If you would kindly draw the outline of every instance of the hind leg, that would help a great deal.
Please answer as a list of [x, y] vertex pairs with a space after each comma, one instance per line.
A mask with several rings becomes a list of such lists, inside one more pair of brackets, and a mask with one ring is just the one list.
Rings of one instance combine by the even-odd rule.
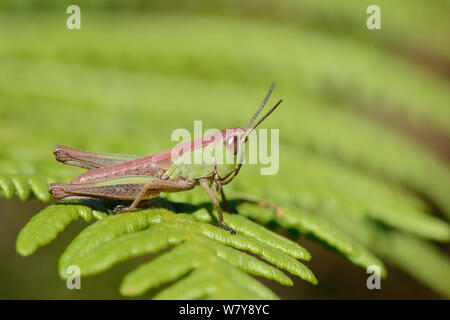
[[[126, 209], [127, 208], [130, 206], [126, 204], [118, 204], [120, 205], [116, 205], [112, 211], [113, 214], [121, 213], [123, 212], [127, 212]], [[152, 199], [143, 199], [136, 208], [138, 208], [146, 206], [151, 200]]]
[[152, 180], [146, 184], [144, 188], [140, 191], [133, 201], [130, 206], [123, 205], [117, 206], [114, 210], [115, 213], [120, 212], [129, 212], [135, 210], [139, 205], [142, 201], [148, 199], [149, 195], [152, 198], [158, 196], [162, 192], [173, 192], [187, 190], [191, 189], [195, 185], [191, 182], [187, 181], [157, 180]]

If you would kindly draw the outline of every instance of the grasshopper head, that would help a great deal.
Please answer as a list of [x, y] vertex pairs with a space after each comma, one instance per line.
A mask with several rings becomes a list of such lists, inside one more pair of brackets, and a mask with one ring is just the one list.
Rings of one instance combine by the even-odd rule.
[[234, 157], [234, 161], [233, 165], [224, 165], [218, 168], [219, 174], [222, 177], [231, 177], [225, 182], [229, 182], [237, 173], [243, 162], [245, 155], [245, 147], [249, 134], [273, 112], [283, 100], [278, 101], [254, 126], [253, 124], [259, 114], [265, 105], [269, 98], [275, 85], [273, 82], [267, 94], [262, 103], [250, 120], [245, 129], [239, 128], [226, 129], [223, 142], [225, 145], [226, 152]]

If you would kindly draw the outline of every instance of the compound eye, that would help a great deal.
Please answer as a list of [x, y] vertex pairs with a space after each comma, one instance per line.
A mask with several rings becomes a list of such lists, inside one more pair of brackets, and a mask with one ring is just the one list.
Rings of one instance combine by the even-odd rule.
[[227, 140], [227, 146], [228, 150], [230, 150], [233, 154], [237, 154], [238, 142], [238, 137], [235, 135], [231, 137]]

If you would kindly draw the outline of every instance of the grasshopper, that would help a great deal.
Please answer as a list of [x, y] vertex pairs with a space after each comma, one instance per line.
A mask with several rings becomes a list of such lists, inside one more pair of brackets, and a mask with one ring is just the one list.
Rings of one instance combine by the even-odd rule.
[[[89, 199], [111, 199], [132, 201], [131, 205], [127, 206], [122, 204], [115, 207], [112, 213], [133, 211], [143, 201], [157, 197], [162, 192], [177, 192], [189, 190], [200, 185], [204, 189], [217, 210], [220, 226], [235, 235], [235, 231], [224, 222], [221, 208], [216, 192], [221, 194], [223, 205], [226, 211], [232, 212], [227, 202], [222, 186], [230, 182], [238, 173], [242, 165], [247, 138], [252, 131], [278, 107], [282, 100], [278, 101], [253, 127], [254, 122], [270, 97], [275, 84], [273, 83], [263, 101], [245, 128], [234, 128], [222, 130], [212, 135], [188, 142], [181, 143], [176, 147], [178, 152], [174, 152], [174, 148], [144, 157], [126, 155], [97, 153], [83, 151], [60, 145], [55, 146], [54, 153], [58, 162], [88, 169], [88, 171], [75, 178], [69, 183], [52, 183], [49, 187], [49, 192], [54, 199], [68, 200]], [[212, 158], [221, 151], [232, 157], [234, 163], [220, 164], [215, 161], [198, 164], [187, 164], [179, 160], [199, 149], [209, 148]]]

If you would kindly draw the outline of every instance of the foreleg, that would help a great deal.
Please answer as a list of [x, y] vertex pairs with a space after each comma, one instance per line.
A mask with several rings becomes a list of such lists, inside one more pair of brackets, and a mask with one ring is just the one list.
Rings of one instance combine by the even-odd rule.
[[222, 209], [221, 209], [219, 201], [216, 195], [213, 190], [209, 187], [208, 180], [206, 179], [199, 179], [200, 183], [203, 188], [204, 188], [210, 199], [212, 201], [215, 206], [218, 213], [219, 222], [220, 222], [222, 228], [229, 231], [233, 234], [237, 233], [236, 232], [224, 222], [223, 218]]

